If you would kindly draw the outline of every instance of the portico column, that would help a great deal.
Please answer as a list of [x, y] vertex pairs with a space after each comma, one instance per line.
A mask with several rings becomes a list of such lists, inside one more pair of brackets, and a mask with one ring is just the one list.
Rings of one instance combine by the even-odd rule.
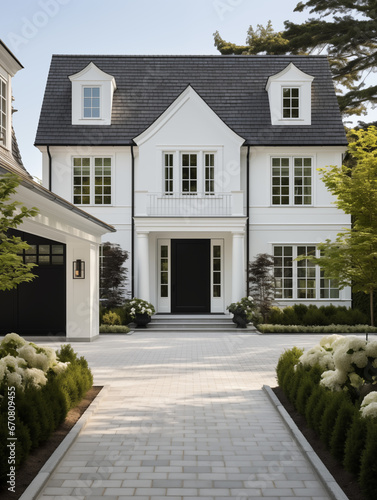
[[149, 232], [145, 231], [146, 232], [137, 232], [137, 247], [138, 251], [137, 253], [138, 281], [138, 297], [149, 302], [150, 300], [150, 296], [149, 283], [150, 279], [149, 272]]
[[245, 283], [246, 283], [245, 270], [245, 260], [244, 237], [244, 232], [233, 232], [232, 235], [232, 302], [236, 302], [245, 296], [245, 292], [246, 288]]

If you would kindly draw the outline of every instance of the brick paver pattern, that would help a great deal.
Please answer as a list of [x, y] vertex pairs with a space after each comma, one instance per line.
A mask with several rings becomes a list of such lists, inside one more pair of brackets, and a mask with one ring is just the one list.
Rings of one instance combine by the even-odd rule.
[[[322, 500], [330, 498], [262, 388], [263, 384], [276, 386], [275, 368], [280, 354], [292, 346], [309, 347], [318, 343], [319, 336], [259, 335], [242, 331], [212, 333], [154, 332], [147, 329], [130, 335], [104, 335], [93, 343], [75, 343], [73, 348], [87, 359], [94, 375], [94, 384], [111, 386], [97, 411], [64, 457], [39, 496], [39, 500], [99, 499], [112, 500], [152, 500], [233, 499], [244, 500], [258, 498], [273, 500], [305, 499]], [[59, 346], [46, 340], [45, 345]]]

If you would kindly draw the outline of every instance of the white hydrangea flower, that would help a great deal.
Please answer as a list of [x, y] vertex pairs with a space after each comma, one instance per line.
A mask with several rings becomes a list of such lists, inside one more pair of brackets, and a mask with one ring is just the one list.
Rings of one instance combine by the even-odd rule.
[[359, 368], [364, 368], [368, 363], [368, 357], [365, 351], [362, 351], [364, 350], [353, 353], [351, 356], [352, 362]]
[[370, 357], [377, 358], [377, 340], [371, 340], [366, 343], [365, 351], [366, 351], [368, 357]]
[[376, 418], [377, 416], [377, 402], [373, 402], [359, 409], [361, 414], [364, 418], [369, 417]]
[[15, 372], [9, 373], [8, 371], [7, 376], [7, 382], [9, 386], [14, 386], [23, 389], [22, 377], [19, 373]]
[[336, 334], [333, 334], [329, 335], [323, 336], [319, 343], [320, 345], [321, 346], [327, 348], [331, 348], [333, 344], [335, 341], [340, 339], [344, 337], [343, 336]]
[[26, 344], [28, 342], [27, 341], [15, 333], [10, 333], [6, 335], [5, 336], [1, 343], [2, 346], [7, 346], [5, 345], [11, 342], [13, 343], [18, 347], [20, 347]]
[[26, 368], [23, 372], [23, 376], [25, 385], [28, 385], [39, 388], [41, 386], [45, 385], [47, 382], [47, 378], [44, 372], [41, 370], [37, 368]]
[[0, 383], [2, 382], [4, 378], [7, 371], [7, 366], [5, 362], [3, 357], [1, 360], [0, 358]]
[[9, 354], [8, 355], [2, 358], [2, 362], [6, 364], [5, 365], [8, 370], [9, 371], [14, 372], [18, 366], [17, 358]]
[[361, 404], [361, 407], [368, 405], [372, 403], [377, 403], [377, 391], [373, 391], [371, 392], [365, 396]]
[[346, 382], [347, 378], [347, 373], [341, 370], [337, 369], [335, 370], [330, 370], [325, 372], [321, 375], [321, 379], [320, 384], [328, 388], [333, 391], [342, 391], [342, 385]]
[[317, 345], [307, 351], [305, 351], [303, 355], [299, 358], [299, 362], [305, 366], [309, 366], [311, 367], [318, 364], [324, 369], [330, 370], [334, 368], [334, 364], [332, 354], [324, 349], [319, 345]]
[[58, 362], [52, 366], [52, 371], [57, 374], [61, 373], [63, 371], [68, 367], [69, 363], [70, 362]]
[[30, 343], [19, 349], [19, 356], [26, 360], [31, 368], [36, 368], [40, 369], [45, 372], [56, 362], [56, 352], [51, 348], [46, 347], [42, 348], [37, 348], [42, 352], [37, 352], [35, 346]]

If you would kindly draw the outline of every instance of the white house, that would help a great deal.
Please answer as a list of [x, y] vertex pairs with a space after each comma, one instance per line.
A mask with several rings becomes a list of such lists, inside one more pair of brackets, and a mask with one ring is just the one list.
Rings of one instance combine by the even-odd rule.
[[37, 264], [33, 271], [38, 277], [30, 283], [23, 283], [13, 290], [0, 292], [0, 336], [15, 331], [19, 335], [46, 336], [65, 336], [69, 341], [92, 340], [99, 336], [98, 292], [99, 270], [99, 250], [102, 236], [115, 229], [33, 181], [23, 166], [12, 125], [12, 77], [23, 68], [21, 64], [0, 40], [0, 176], [10, 173], [16, 174], [21, 181], [12, 200], [20, 202], [29, 208], [37, 207], [39, 212], [35, 217], [24, 219], [21, 225], [13, 233], [29, 243], [29, 249], [23, 251], [23, 262]]
[[269, 253], [275, 256], [276, 298], [280, 305], [301, 303], [351, 305], [350, 289], [339, 291], [334, 282], [323, 277], [320, 269], [305, 261], [296, 262], [297, 255], [317, 252], [316, 245], [328, 238], [333, 239], [342, 227], [350, 227], [350, 218], [334, 207], [332, 198], [319, 177], [318, 168], [341, 163], [347, 143], [327, 60], [321, 56], [66, 56], [53, 56], [35, 143], [43, 155], [43, 184], [56, 194], [115, 227], [118, 231], [109, 237], [130, 252], [130, 291], [132, 295], [151, 301], [159, 313], [224, 313], [228, 304], [247, 294], [246, 264], [259, 253]]

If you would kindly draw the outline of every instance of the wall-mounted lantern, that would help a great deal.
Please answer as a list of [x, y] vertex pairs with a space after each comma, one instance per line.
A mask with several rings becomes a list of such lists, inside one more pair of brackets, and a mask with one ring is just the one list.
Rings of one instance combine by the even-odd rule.
[[77, 260], [73, 262], [73, 279], [85, 279], [85, 261], [78, 259]]

